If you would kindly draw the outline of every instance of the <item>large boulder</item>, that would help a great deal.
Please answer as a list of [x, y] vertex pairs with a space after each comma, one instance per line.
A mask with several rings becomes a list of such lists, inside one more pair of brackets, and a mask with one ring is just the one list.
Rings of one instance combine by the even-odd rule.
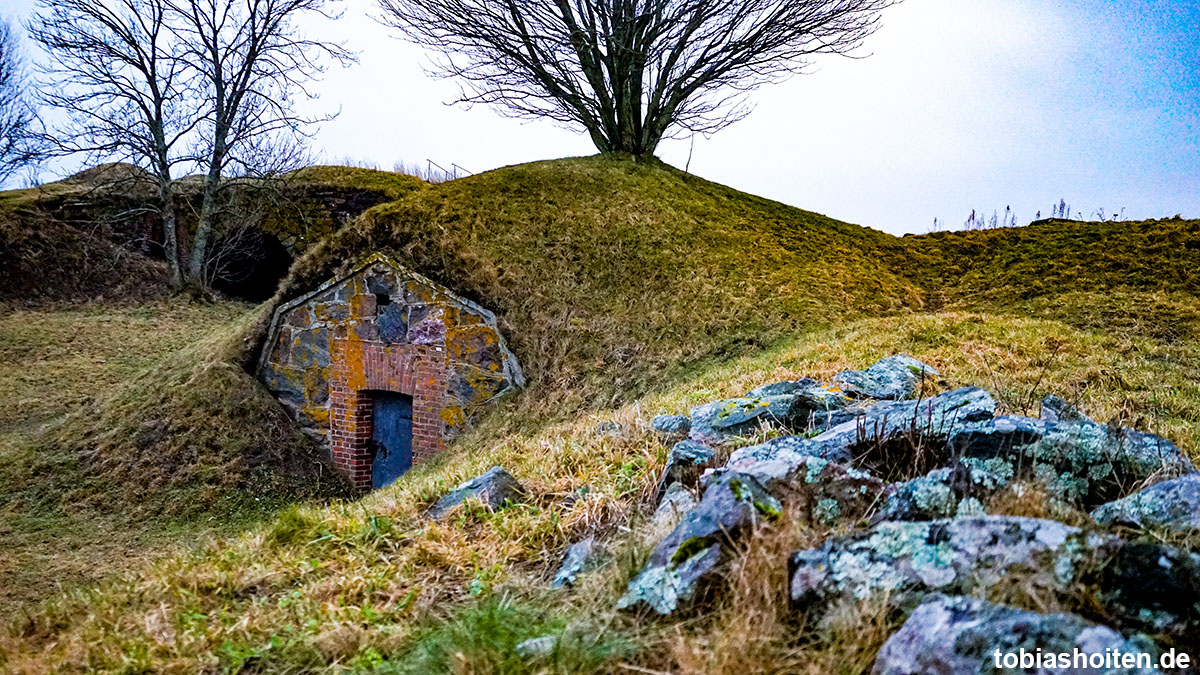
[[[1092, 623], [1072, 614], [1039, 614], [968, 597], [948, 597], [936, 595], [928, 598], [911, 614], [903, 626], [887, 640], [876, 659], [871, 675], [914, 675], [920, 673], [936, 673], [940, 675], [976, 675], [980, 673], [1025, 673], [1041, 675], [1102, 672], [1114, 675], [1147, 675], [1160, 672], [1156, 667], [1159, 653], [1153, 642], [1141, 635], [1128, 638], [1105, 626]], [[1111, 650], [1118, 650], [1134, 661], [1128, 668], [1124, 659], [1111, 668], [1104, 667], [1104, 658], [1112, 658]], [[1079, 664], [1069, 660], [1060, 660], [1060, 654], [1073, 659], [1077, 652], [1089, 660]], [[1091, 658], [1098, 658], [1099, 668], [1090, 668]]]
[[1138, 527], [1158, 527], [1182, 531], [1200, 530], [1200, 474], [1193, 473], [1156, 484], [1119, 500], [1102, 505], [1091, 513], [1092, 518], [1102, 526], [1123, 525]]
[[685, 514], [679, 524], [657, 545], [643, 569], [628, 585], [626, 592], [617, 604], [620, 609], [647, 607], [662, 615], [672, 613], [683, 603], [693, 598], [698, 588], [722, 560], [725, 548], [745, 530], [761, 519], [775, 519], [781, 514], [781, 504], [752, 477], [729, 472], [708, 486], [699, 504]]
[[931, 367], [911, 357], [904, 355], [895, 355], [879, 360], [864, 371], [843, 371], [835, 377], [835, 384], [851, 396], [862, 398], [887, 399], [901, 399], [908, 398], [919, 391], [925, 379], [938, 377], [939, 373]]
[[840, 599], [860, 599], [884, 593], [901, 606], [912, 606], [928, 593], [968, 594], [992, 587], [1013, 574], [1021, 574], [1028, 586], [1052, 589], [1065, 596], [1091, 593], [1087, 600], [1101, 603], [1118, 626], [1177, 635], [1195, 635], [1200, 628], [1200, 557], [1160, 544], [1131, 543], [1114, 536], [1088, 533], [1055, 521], [1009, 516], [978, 516], [923, 522], [884, 521], [866, 531], [828, 540], [821, 548], [795, 552], [790, 559], [790, 594], [795, 605], [814, 610]]
[[1196, 471], [1189, 459], [1170, 441], [1149, 433], [1085, 421], [1061, 421], [1057, 422], [1013, 416], [1001, 416], [956, 427], [948, 439], [949, 451], [969, 464], [1007, 479], [1022, 473], [1047, 483], [1056, 499], [1092, 506], [1105, 502], [1122, 492], [1124, 486]]
[[490, 509], [498, 509], [509, 503], [518, 503], [524, 500], [525, 490], [515, 478], [500, 466], [494, 466], [486, 472], [462, 483], [438, 500], [430, 510], [429, 516], [436, 519], [445, 515], [454, 507], [470, 498], [481, 502]]

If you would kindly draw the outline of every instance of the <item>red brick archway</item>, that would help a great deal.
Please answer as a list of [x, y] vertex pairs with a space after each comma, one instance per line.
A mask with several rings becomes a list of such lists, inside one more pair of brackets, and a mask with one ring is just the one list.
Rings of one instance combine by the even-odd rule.
[[444, 447], [442, 410], [445, 403], [448, 377], [445, 351], [440, 347], [425, 345], [391, 345], [380, 342], [345, 339], [334, 339], [331, 352], [332, 362], [330, 388], [330, 437], [333, 465], [348, 477], [357, 490], [365, 492], [372, 488], [372, 473], [370, 446], [375, 401], [370, 392], [383, 391], [410, 395], [413, 400], [413, 429], [412, 448], [414, 464], [428, 459]]

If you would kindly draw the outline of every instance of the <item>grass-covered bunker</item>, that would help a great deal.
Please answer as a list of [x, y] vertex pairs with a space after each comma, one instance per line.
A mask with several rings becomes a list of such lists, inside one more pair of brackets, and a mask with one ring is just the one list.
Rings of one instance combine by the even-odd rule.
[[388, 484], [415, 463], [429, 458], [463, 428], [470, 416], [495, 398], [524, 384], [520, 366], [503, 341], [494, 314], [382, 255], [374, 253], [346, 273], [276, 308], [258, 367], [258, 377], [291, 412], [300, 425], [328, 448], [332, 464], [346, 475], [357, 489], [364, 490]]

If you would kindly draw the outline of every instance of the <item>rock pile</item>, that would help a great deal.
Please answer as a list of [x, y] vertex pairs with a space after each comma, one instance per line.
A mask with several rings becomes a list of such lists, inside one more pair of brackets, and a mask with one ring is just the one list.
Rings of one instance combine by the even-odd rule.
[[[687, 605], [719, 578], [736, 540], [758, 522], [777, 519], [802, 495], [811, 521], [828, 525], [848, 517], [867, 526], [810, 550], [793, 552], [789, 560], [790, 595], [796, 608], [813, 614], [839, 599], [886, 598], [911, 616], [880, 653], [875, 673], [982, 672], [984, 650], [1073, 646], [1088, 654], [1114, 648], [1154, 652], [1155, 646], [1142, 632], [1188, 640], [1200, 634], [1200, 556], [1164, 544], [1130, 541], [1104, 529], [1114, 525], [1200, 531], [1200, 475], [1184, 453], [1168, 440], [1142, 431], [1097, 423], [1056, 395], [1045, 398], [1039, 419], [998, 414], [989, 392], [973, 386], [936, 393], [938, 371], [908, 356], [885, 358], [865, 370], [840, 373], [830, 387], [808, 378], [760, 386], [741, 397], [698, 405], [687, 415], [661, 415], [652, 422], [665, 439], [674, 442], [659, 488], [659, 514], [672, 513], [679, 519], [628, 586], [618, 607], [670, 614]], [[1063, 598], [1086, 592], [1110, 627], [1065, 614], [1041, 615], [972, 598], [1014, 574]], [[1051, 520], [986, 514], [988, 498], [1016, 481], [1041, 484], [1055, 504], [1090, 510], [1096, 524], [1082, 529]], [[782, 433], [762, 443], [737, 448], [738, 439], [766, 427]], [[904, 462], [925, 475], [888, 482]], [[732, 450], [723, 466], [713, 465], [719, 449]]]
[[[1020, 649], [1104, 655], [1114, 650], [1156, 655], [1160, 647], [1145, 634], [1200, 649], [1200, 556], [1151, 538], [1126, 538], [1124, 528], [1148, 528], [1162, 532], [1200, 533], [1200, 475], [1185, 454], [1167, 439], [1143, 431], [1097, 423], [1058, 396], [1045, 397], [1039, 418], [999, 415], [990, 393], [974, 386], [940, 392], [937, 371], [908, 356], [884, 358], [865, 370], [839, 373], [831, 386], [806, 378], [763, 385], [740, 397], [698, 405], [687, 415], [659, 415], [651, 425], [671, 447], [658, 487], [653, 524], [661, 538], [643, 567], [629, 582], [617, 607], [670, 615], [720, 587], [722, 572], [741, 538], [761, 523], [791, 516], [822, 526], [849, 525], [814, 549], [794, 551], [788, 558], [789, 595], [795, 609], [816, 618], [842, 600], [882, 599], [909, 617], [878, 654], [875, 674], [1003, 672], [987, 657]], [[1090, 511], [1093, 523], [1080, 527], [1046, 519], [987, 514], [987, 506], [997, 491], [1026, 489], [1039, 483], [1052, 503], [1047, 513]], [[498, 467], [458, 487], [434, 506], [435, 516], [471, 496], [493, 508], [521, 500], [524, 490], [502, 468]], [[1064, 606], [1086, 607], [1102, 624], [1069, 614], [1040, 614], [979, 599], [1004, 583], [1024, 584], [1064, 600]], [[590, 537], [568, 548], [553, 586], [570, 586], [603, 555], [600, 543]], [[550, 637], [521, 646], [532, 655], [554, 648]], [[764, 442], [738, 447], [766, 427], [775, 435]], [[1139, 666], [1105, 672], [1159, 672]]]

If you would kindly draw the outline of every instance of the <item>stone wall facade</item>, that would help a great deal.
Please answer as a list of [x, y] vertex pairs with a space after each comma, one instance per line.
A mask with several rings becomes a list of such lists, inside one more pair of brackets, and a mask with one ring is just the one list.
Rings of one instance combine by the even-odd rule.
[[371, 487], [373, 392], [395, 392], [413, 397], [412, 451], [414, 463], [429, 459], [465, 428], [471, 417], [494, 399], [524, 384], [520, 368], [505, 343], [490, 312], [381, 255], [374, 255], [345, 275], [330, 281], [310, 293], [277, 308], [257, 371], [260, 379], [285, 406], [304, 429], [327, 447], [332, 464], [363, 492]]

